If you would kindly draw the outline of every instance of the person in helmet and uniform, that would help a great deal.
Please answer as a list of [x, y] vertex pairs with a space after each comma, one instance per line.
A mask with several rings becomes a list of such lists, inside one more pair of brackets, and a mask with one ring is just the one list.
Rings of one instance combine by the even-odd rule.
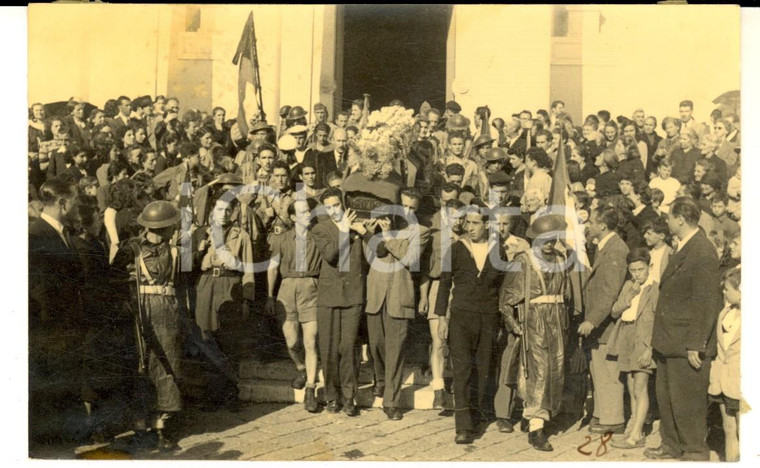
[[569, 319], [566, 307], [570, 290], [566, 266], [566, 257], [556, 247], [558, 237], [567, 227], [563, 217], [553, 214], [538, 217], [531, 225], [525, 235], [533, 241], [531, 248], [515, 256], [513, 261], [521, 263], [519, 267], [507, 270], [500, 292], [499, 305], [507, 331], [520, 337], [507, 366], [502, 366], [503, 374], [499, 384], [517, 387], [517, 394], [524, 402], [522, 430], [528, 432], [529, 443], [536, 449], [542, 451], [553, 451], [552, 447], [543, 431], [544, 423], [558, 413], [562, 399], [564, 383], [564, 351]]
[[178, 450], [178, 445], [166, 435], [165, 426], [170, 416], [182, 410], [182, 398], [178, 384], [183, 339], [180, 314], [175, 289], [175, 284], [179, 271], [178, 251], [173, 242], [180, 218], [180, 211], [169, 201], [155, 201], [148, 204], [136, 220], [145, 229], [141, 234], [122, 245], [114, 258], [113, 267], [117, 272], [129, 273], [134, 283], [135, 315], [138, 346], [140, 357], [139, 369], [148, 379], [140, 379], [137, 392], [138, 404], [135, 439], [144, 442], [148, 441], [148, 416], [152, 417], [150, 422], [158, 435], [157, 447], [165, 451]]

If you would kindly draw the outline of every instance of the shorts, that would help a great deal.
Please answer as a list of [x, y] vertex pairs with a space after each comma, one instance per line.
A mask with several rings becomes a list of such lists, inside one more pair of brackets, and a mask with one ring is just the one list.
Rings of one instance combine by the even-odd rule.
[[719, 395], [709, 395], [709, 401], [717, 403], [721, 403], [725, 405], [726, 413], [730, 416], [736, 416], [740, 411], [741, 404], [739, 400], [731, 398], [722, 393]]
[[281, 283], [275, 307], [278, 318], [282, 321], [297, 321], [301, 323], [316, 321], [317, 317], [317, 283], [318, 279], [315, 277], [305, 277], [303, 278], [284, 278]]

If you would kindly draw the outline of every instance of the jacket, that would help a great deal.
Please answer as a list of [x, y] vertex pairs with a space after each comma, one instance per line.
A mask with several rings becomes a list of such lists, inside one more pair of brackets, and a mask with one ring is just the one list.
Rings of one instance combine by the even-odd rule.
[[[634, 361], [638, 359], [644, 351], [651, 348], [652, 331], [654, 322], [654, 313], [659, 295], [659, 284], [655, 282], [644, 287], [638, 304], [637, 317], [635, 321], [635, 333], [636, 337], [633, 354]], [[630, 305], [632, 299], [635, 295], [634, 291], [634, 284], [633, 280], [627, 280], [618, 298], [613, 305], [611, 313], [612, 318], [616, 319], [608, 343], [608, 354], [612, 356], [619, 356], [618, 341], [618, 331], [622, 322], [620, 318]]]
[[606, 343], [611, 333], [613, 324], [611, 316], [612, 306], [617, 299], [624, 283], [627, 272], [626, 256], [630, 251], [619, 235], [615, 234], [607, 242], [602, 249], [596, 252], [591, 272], [585, 285], [584, 296], [584, 306], [585, 320], [593, 324], [595, 328], [589, 337], [591, 341], [597, 341], [602, 344]]
[[739, 400], [741, 396], [740, 385], [740, 362], [741, 340], [741, 321], [738, 316], [733, 322], [733, 326], [728, 330], [723, 329], [722, 323], [727, 314], [731, 311], [732, 307], [728, 305], [721, 312], [717, 320], [716, 334], [717, 346], [717, 354], [710, 371], [710, 384], [707, 392], [712, 395], [718, 395], [723, 394], [728, 397]]
[[714, 328], [721, 306], [719, 264], [716, 251], [703, 232], [699, 230], [679, 251], [672, 254], [660, 282], [660, 294], [656, 310], [652, 343], [653, 349], [666, 357], [687, 357], [687, 350], [696, 350], [708, 357], [714, 357], [716, 353], [716, 342]]
[[317, 306], [331, 308], [346, 308], [364, 304], [367, 266], [363, 253], [363, 242], [369, 242], [373, 235], [369, 230], [364, 236], [359, 236], [351, 230], [348, 234], [342, 234], [332, 219], [326, 217], [310, 230], [310, 235], [322, 258], [317, 291]]
[[414, 319], [416, 303], [413, 275], [420, 270], [420, 257], [426, 246], [430, 236], [430, 230], [422, 225], [416, 224], [402, 229], [391, 239], [381, 241], [378, 245], [376, 251], [377, 257], [372, 259], [371, 267], [367, 277], [367, 295], [366, 314], [379, 314], [385, 302], [390, 316], [395, 318]]

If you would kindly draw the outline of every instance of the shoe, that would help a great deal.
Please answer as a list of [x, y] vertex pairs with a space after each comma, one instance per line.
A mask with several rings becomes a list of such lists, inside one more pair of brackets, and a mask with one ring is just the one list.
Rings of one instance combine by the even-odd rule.
[[520, 428], [521, 432], [526, 433], [530, 432], [529, 431], [529, 421], [530, 420], [522, 418], [520, 424]]
[[599, 420], [597, 417], [593, 417], [589, 420], [587, 429], [590, 433], [592, 427], [594, 426], [598, 426], [599, 424]]
[[352, 417], [358, 416], [360, 413], [353, 399], [354, 398], [350, 399], [346, 399], [343, 409], [344, 412], [347, 416]]
[[318, 406], [314, 387], [307, 387], [305, 391], [304, 406], [306, 410], [311, 413], [314, 413], [318, 412]]
[[474, 440], [474, 436], [471, 432], [467, 431], [459, 433], [458, 433], [455, 438], [455, 443], [458, 444], [472, 444]]
[[374, 385], [372, 391], [373, 395], [378, 398], [382, 398], [384, 394], [385, 389], [385, 385]]
[[623, 434], [625, 431], [625, 424], [609, 425], [595, 424], [597, 425], [589, 425], [589, 432], [596, 434], [609, 434], [607, 433], [616, 434]]
[[331, 413], [337, 413], [340, 411], [341, 407], [337, 400], [332, 400], [327, 403], [326, 407], [326, 411], [330, 412]]
[[679, 457], [677, 457], [665, 449], [661, 446], [656, 448], [649, 448], [644, 451], [645, 458], [662, 460], [667, 459], [675, 459]]
[[130, 448], [137, 451], [148, 450], [156, 447], [158, 441], [157, 437], [155, 433], [144, 430], [135, 430], [134, 434], [129, 443]]
[[646, 437], [644, 436], [634, 443], [630, 443], [629, 439], [625, 438], [617, 440], [613, 439], [610, 445], [615, 448], [626, 449], [643, 448], [646, 444]]
[[387, 415], [388, 419], [389, 420], [394, 421], [398, 421], [402, 420], [403, 416], [399, 409], [394, 407], [384, 407], [383, 410], [386, 415]]
[[165, 436], [162, 431], [158, 430], [158, 442], [156, 447], [163, 452], [170, 452], [179, 450], [180, 448], [178, 444]]
[[528, 439], [531, 446], [540, 451], [553, 451], [553, 447], [548, 441], [548, 439], [545, 435], [543, 429], [537, 429], [539, 430], [529, 432]]
[[441, 390], [435, 390], [434, 395], [433, 409], [440, 410], [444, 409], [445, 401], [445, 393], [443, 389], [439, 389]]
[[497, 420], [497, 425], [499, 432], [504, 433], [510, 433], [514, 432], [514, 428], [513, 424], [507, 419], [499, 418]]
[[303, 370], [298, 372], [300, 373], [292, 380], [291, 384], [292, 388], [297, 389], [302, 389], [305, 387], [307, 379], [306, 372], [307, 371]]

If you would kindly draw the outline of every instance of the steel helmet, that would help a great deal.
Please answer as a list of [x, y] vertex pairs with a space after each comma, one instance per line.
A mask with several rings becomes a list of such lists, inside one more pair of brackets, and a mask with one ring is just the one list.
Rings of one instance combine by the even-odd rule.
[[446, 125], [449, 130], [464, 130], [468, 128], [470, 124], [469, 119], [464, 116], [460, 114], [455, 114], [448, 119]]
[[293, 106], [289, 111], [287, 115], [286, 120], [291, 121], [306, 117], [307, 113], [301, 106]]
[[546, 214], [535, 219], [526, 232], [526, 236], [532, 239], [535, 239], [548, 232], [563, 231], [567, 228], [567, 224], [565, 220], [562, 216], [555, 214]]
[[155, 201], [148, 204], [137, 218], [137, 222], [141, 225], [148, 228], [157, 229], [168, 227], [177, 223], [180, 219], [180, 210], [168, 201]]

